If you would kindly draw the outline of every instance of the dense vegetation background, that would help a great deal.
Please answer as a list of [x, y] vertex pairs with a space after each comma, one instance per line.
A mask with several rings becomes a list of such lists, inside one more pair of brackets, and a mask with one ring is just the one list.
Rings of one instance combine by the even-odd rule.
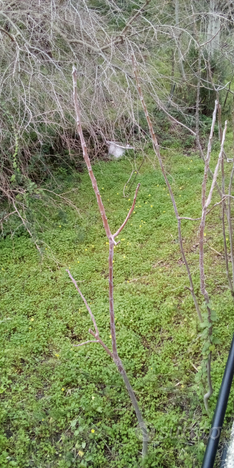
[[[204, 372], [204, 333], [199, 325], [180, 251], [176, 222], [168, 191], [152, 148], [147, 124], [137, 92], [132, 63], [134, 54], [143, 93], [159, 142], [164, 163], [181, 216], [196, 218], [201, 217], [201, 189], [206, 151], [215, 99], [219, 101], [222, 111], [219, 128], [216, 122], [210, 166], [214, 171], [220, 147], [220, 125], [228, 118], [223, 180], [232, 195], [231, 166], [226, 160], [233, 157], [232, 111], [233, 107], [233, 2], [176, 0], [163, 2], [76, 0], [10, 2], [2, 0], [0, 4], [0, 164], [1, 348], [1, 395], [0, 466], [31, 467], [141, 467], [141, 437], [128, 395], [114, 365], [101, 347], [93, 343], [76, 349], [73, 345], [89, 339], [90, 318], [65, 271], [68, 266], [87, 300], [91, 304], [103, 338], [111, 346], [108, 310], [108, 248], [94, 194], [84, 163], [73, 111], [71, 68], [74, 63], [78, 71], [78, 91], [84, 133], [97, 180], [112, 228], [119, 228], [131, 205], [136, 184], [140, 182], [141, 186], [133, 216], [119, 238], [121, 242], [115, 249], [114, 275], [117, 340], [119, 351], [149, 430], [149, 454], [144, 462], [147, 467], [196, 467], [201, 465], [213, 413], [233, 332], [233, 300], [226, 277], [224, 238], [227, 246], [231, 273], [232, 235], [232, 207], [230, 203], [230, 217], [225, 219], [226, 233], [223, 238], [221, 194], [216, 189], [211, 204], [218, 204], [208, 216], [205, 231], [205, 267], [207, 287], [216, 316], [213, 325], [215, 340], [212, 346], [212, 377], [214, 392], [210, 400], [209, 414], [204, 410], [203, 397], [207, 384]], [[199, 221], [184, 220], [182, 227], [183, 242], [200, 306], [205, 310], [199, 284]], [[109, 140], [132, 144], [136, 148], [116, 162], [107, 153]], [[230, 395], [220, 451], [228, 438], [233, 417], [233, 394]], [[218, 183], [221, 188], [222, 182], [220, 173]]]

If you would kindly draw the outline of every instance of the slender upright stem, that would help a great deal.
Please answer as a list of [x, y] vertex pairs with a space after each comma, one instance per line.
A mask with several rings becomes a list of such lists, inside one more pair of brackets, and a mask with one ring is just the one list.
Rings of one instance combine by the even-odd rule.
[[111, 238], [111, 234], [104, 207], [98, 187], [96, 179], [93, 173], [91, 163], [88, 155], [87, 146], [84, 138], [82, 129], [81, 124], [80, 110], [77, 95], [77, 72], [74, 66], [72, 73], [73, 83], [73, 97], [75, 109], [77, 129], [80, 137], [83, 154], [84, 159], [87, 167], [92, 184], [96, 197], [100, 213], [102, 218], [103, 224], [106, 234], [109, 239]]
[[113, 282], [113, 268], [114, 246], [114, 242], [110, 240], [109, 243], [109, 299], [110, 321], [110, 327], [111, 331], [112, 343], [113, 357], [116, 363], [117, 363], [119, 358], [118, 357], [116, 340], [115, 319], [114, 311]]
[[[200, 140], [200, 130], [199, 126], [200, 108], [200, 100], [201, 78], [201, 47], [199, 43], [199, 36], [197, 28], [196, 21], [193, 22], [194, 34], [195, 38], [198, 45], [198, 56], [197, 77], [197, 82], [196, 103], [196, 111], [195, 115], [196, 131], [196, 144], [198, 151], [199, 149], [200, 156], [203, 160], [204, 162], [204, 155]], [[193, 15], [193, 17], [195, 17], [194, 12], [192, 1], [191, 2], [191, 7]]]
[[148, 442], [149, 438], [146, 426], [141, 413], [139, 409], [138, 403], [136, 399], [135, 394], [128, 379], [126, 372], [121, 362], [120, 367], [118, 364], [118, 368], [120, 373], [121, 374], [124, 381], [133, 405], [138, 421], [139, 428], [141, 431], [143, 444], [142, 453], [143, 459], [147, 454], [148, 446]]
[[[115, 324], [114, 303], [113, 267], [114, 247], [117, 244], [115, 238], [122, 230], [126, 224], [132, 213], [136, 202], [136, 199], [140, 184], [137, 186], [132, 206], [125, 220], [115, 234], [112, 235], [108, 222], [103, 203], [101, 198], [96, 179], [93, 172], [82, 130], [79, 104], [77, 94], [77, 73], [75, 67], [73, 67], [72, 77], [73, 79], [73, 95], [76, 118], [77, 127], [80, 138], [84, 158], [89, 174], [96, 197], [104, 228], [109, 241], [109, 299], [110, 321], [110, 326], [112, 341], [112, 353], [100, 338], [98, 328], [93, 314], [86, 300], [82, 294], [70, 272], [67, 270], [72, 281], [82, 298], [89, 313], [95, 328], [95, 332], [88, 330], [95, 337], [97, 342], [101, 345], [113, 360], [117, 367], [117, 368], [123, 379], [128, 392], [137, 417], [139, 427], [141, 431], [143, 441], [142, 456], [145, 457], [147, 453], [148, 440], [147, 431], [136, 397], [128, 379], [126, 372], [117, 351], [117, 345]], [[148, 4], [150, 0], [146, 0], [146, 4]], [[92, 340], [88, 342], [95, 342]]]
[[211, 378], [211, 359], [212, 355], [210, 351], [208, 358], [207, 365], [207, 373], [208, 387], [208, 391], [204, 396], [204, 403], [207, 413], [208, 411], [208, 401], [211, 396], [213, 393], [212, 383]]
[[[226, 238], [225, 216], [226, 215], [227, 215], [227, 219], [229, 219], [229, 212], [226, 207], [225, 192], [225, 180], [224, 159], [224, 152], [223, 150], [221, 163], [222, 183], [222, 228], [223, 234], [224, 252], [225, 262], [226, 272], [229, 288], [232, 296], [234, 299], [234, 291], [230, 273], [229, 271], [229, 267], [228, 254]], [[218, 117], [219, 133], [219, 137], [220, 141], [222, 141], [223, 133], [222, 129], [221, 116], [221, 106], [219, 103], [218, 108]], [[229, 206], [230, 201], [230, 197], [229, 196], [228, 205]], [[230, 229], [229, 223], [228, 221], [229, 231]]]
[[195, 116], [196, 124], [196, 145], [198, 150], [199, 150], [201, 158], [204, 160], [204, 156], [200, 141], [200, 130], [199, 126], [200, 108], [200, 97], [201, 77], [201, 50], [199, 46], [198, 55], [198, 65], [197, 76], [198, 76], [197, 80], [197, 84], [196, 103], [196, 112]]
[[[218, 101], [215, 101], [215, 109], [214, 109], [212, 122], [207, 151], [207, 155], [205, 159], [205, 164], [203, 181], [202, 186], [202, 213], [200, 225], [200, 255], [199, 259], [200, 275], [200, 283], [201, 291], [204, 297], [207, 306], [208, 320], [211, 324], [211, 310], [209, 306], [209, 297], [205, 287], [204, 258], [204, 233], [207, 209], [211, 201], [214, 188], [217, 184], [217, 177], [220, 164], [224, 149], [224, 144], [227, 126], [227, 121], [225, 122], [225, 126], [222, 138], [221, 148], [217, 164], [213, 176], [210, 190], [207, 199], [206, 196], [206, 189], [210, 158], [212, 145], [212, 141], [218, 105]], [[180, 248], [183, 260], [185, 264], [190, 283], [190, 289], [200, 321], [202, 322], [202, 318], [199, 306], [195, 295], [193, 283], [189, 266], [187, 262], [183, 246], [181, 230], [181, 218], [179, 215], [174, 196], [169, 182], [166, 173], [161, 156], [160, 150], [156, 136], [154, 132], [152, 124], [144, 99], [137, 73], [134, 57], [132, 59], [134, 72], [138, 91], [149, 129], [155, 153], [158, 159], [160, 167], [167, 185], [177, 220]], [[207, 401], [213, 392], [211, 380], [211, 351], [208, 356], [207, 369], [207, 373], [209, 390], [204, 397], [204, 402], [207, 409]], [[209, 329], [209, 336], [212, 332], [212, 326]]]
[[[199, 232], [200, 236], [199, 249], [199, 257], [200, 279], [200, 286], [201, 292], [205, 300], [207, 311], [208, 321], [210, 325], [208, 334], [210, 338], [212, 334], [212, 327], [211, 310], [209, 304], [209, 296], [206, 287], [204, 265], [204, 233], [206, 220], [207, 210], [208, 207], [211, 202], [213, 191], [216, 184], [219, 168], [222, 163], [224, 148], [224, 143], [226, 134], [227, 126], [227, 121], [225, 122], [225, 126], [222, 135], [221, 147], [217, 163], [215, 169], [209, 193], [207, 197], [206, 196], [207, 176], [208, 178], [209, 167], [211, 152], [212, 145], [212, 141], [218, 106], [218, 102], [216, 99], [209, 139], [206, 159], [205, 160], [204, 174], [202, 186], [202, 213]], [[208, 400], [213, 392], [211, 377], [211, 352], [209, 352], [207, 364], [207, 374], [209, 391], [204, 395], [204, 401], [205, 407], [208, 413]]]
[[233, 295], [234, 285], [234, 261], [233, 242], [233, 231], [232, 227], [231, 210], [231, 194], [232, 184], [234, 173], [234, 162], [233, 164], [229, 184], [229, 189], [228, 193], [229, 195], [228, 199], [227, 214], [229, 231], [230, 249], [231, 258], [232, 268], [232, 287], [231, 289]]
[[[210, 158], [212, 146], [212, 142], [215, 123], [218, 106], [218, 101], [215, 101], [215, 107], [213, 113], [212, 123], [209, 138], [206, 158], [205, 159], [205, 163], [203, 180], [202, 185], [202, 214], [200, 226], [199, 255], [200, 279], [200, 284], [201, 292], [205, 299], [206, 303], [209, 303], [209, 297], [207, 292], [205, 288], [205, 284], [204, 261], [204, 233], [206, 218], [206, 213], [207, 209], [206, 202], [206, 188], [209, 169]], [[212, 183], [214, 181], [214, 177], [213, 179]]]
[[[225, 182], [224, 161], [224, 153], [222, 156], [221, 168], [222, 172], [222, 193], [223, 197], [222, 202], [222, 228], [223, 234], [224, 250], [225, 262], [226, 272], [228, 283], [232, 296], [233, 298], [234, 296], [234, 292], [233, 285], [230, 274], [229, 269], [228, 253], [227, 246], [226, 237], [225, 216], [226, 211], [225, 194]], [[228, 197], [228, 208], [229, 208], [230, 201], [230, 197]], [[229, 211], [228, 209], [227, 214], [228, 219], [229, 221]], [[229, 231], [230, 231], [230, 226], [228, 221]]]
[[167, 185], [170, 196], [174, 210], [177, 221], [178, 235], [179, 239], [179, 243], [183, 261], [185, 265], [190, 284], [190, 290], [199, 319], [202, 323], [202, 316], [200, 310], [195, 293], [194, 288], [191, 272], [185, 255], [183, 244], [181, 229], [181, 219], [179, 215], [174, 195], [171, 186], [167, 177], [163, 162], [161, 157], [159, 145], [153, 127], [146, 105], [144, 99], [137, 73], [135, 61], [133, 57], [133, 66], [137, 87], [140, 98], [145, 115], [148, 125], [152, 141], [155, 153], [158, 159], [159, 163], [166, 185]]

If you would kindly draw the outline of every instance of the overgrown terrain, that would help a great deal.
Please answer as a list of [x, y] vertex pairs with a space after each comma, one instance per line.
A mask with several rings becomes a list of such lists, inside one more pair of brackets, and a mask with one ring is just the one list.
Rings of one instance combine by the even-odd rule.
[[[234, 266], [233, 229], [233, 137], [230, 124], [233, 112], [233, 36], [234, 3], [221, 0], [175, 0], [167, 2], [147, 0], [23, 0], [19, 2], [0, 0], [0, 340], [0, 467], [70, 468], [200, 467], [202, 460], [233, 331]], [[94, 323], [98, 343], [89, 342], [91, 321], [75, 286], [75, 280], [92, 308], [98, 327]], [[234, 415], [232, 392], [229, 402], [219, 452], [229, 438]], [[119, 236], [117, 246], [111, 233], [121, 226], [132, 204], [136, 186], [141, 184], [131, 219]], [[121, 160], [113, 160], [115, 143], [131, 149]], [[215, 169], [221, 142], [223, 146], [227, 124], [224, 119], [229, 119], [225, 150], [220, 152], [221, 173]], [[111, 230], [107, 224], [98, 189], [90, 167], [92, 162]], [[112, 255], [114, 250], [114, 314], [112, 309]], [[148, 426], [149, 447], [140, 440]], [[206, 149], [211, 128], [212, 156]], [[109, 355], [99, 346], [101, 337], [106, 344]], [[211, 185], [210, 168], [215, 174]], [[210, 362], [213, 391], [210, 381]]]
[[[0, 466], [49, 468], [60, 467], [125, 468], [141, 466], [141, 442], [135, 416], [121, 378], [114, 365], [101, 347], [94, 343], [77, 348], [72, 345], [89, 339], [90, 318], [65, 270], [69, 268], [94, 312], [103, 340], [110, 342], [108, 293], [108, 246], [88, 173], [74, 173], [64, 181], [60, 194], [65, 193], [80, 211], [80, 215], [65, 204], [45, 206], [40, 196], [29, 200], [35, 218], [36, 234], [42, 248], [42, 257], [18, 219], [10, 216], [8, 223], [8, 233], [0, 242], [1, 268], [0, 286], [1, 290], [1, 345], [0, 349], [1, 383]], [[127, 197], [123, 198], [123, 188], [133, 168], [142, 165], [141, 155], [134, 161], [131, 155], [119, 161], [105, 161], [94, 164], [94, 169], [111, 227], [118, 227], [123, 221], [131, 204], [136, 184], [140, 182], [141, 186], [133, 216], [119, 238], [121, 242], [115, 249], [114, 277], [117, 338], [120, 354], [148, 425], [150, 434], [149, 455], [144, 466], [167, 468], [200, 466], [233, 332], [233, 301], [227, 287], [219, 205], [208, 215], [205, 236], [205, 259], [208, 290], [218, 317], [217, 330], [219, 341], [213, 353], [212, 373], [214, 393], [210, 401], [210, 417], [206, 414], [203, 403], [205, 381], [200, 379], [201, 352], [202, 346], [199, 326], [178, 244], [176, 221], [166, 186], [150, 148], [145, 160], [131, 187]], [[179, 147], [161, 150], [181, 216], [199, 217], [201, 213], [201, 187], [204, 165], [196, 152]], [[199, 297], [198, 238], [198, 222], [183, 220], [183, 237], [185, 248], [192, 271], [196, 290]], [[229, 435], [230, 423], [234, 417], [232, 392], [230, 397], [222, 439]], [[231, 154], [231, 135], [227, 136], [226, 152]], [[215, 164], [218, 154], [214, 150], [211, 166]], [[216, 194], [213, 203], [220, 200]]]

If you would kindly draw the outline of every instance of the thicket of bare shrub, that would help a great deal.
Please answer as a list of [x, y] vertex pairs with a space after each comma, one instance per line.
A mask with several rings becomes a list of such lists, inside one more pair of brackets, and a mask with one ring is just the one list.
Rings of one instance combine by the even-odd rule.
[[[139, 147], [148, 137], [148, 131], [136, 91], [131, 62], [132, 53], [136, 57], [141, 75], [143, 89], [153, 122], [160, 123], [160, 115], [165, 115], [170, 125], [179, 120], [183, 129], [194, 138], [199, 131], [199, 114], [204, 106], [204, 95], [214, 100], [218, 91], [222, 89], [223, 102], [231, 89], [223, 89], [226, 79], [214, 63], [220, 63], [220, 49], [228, 76], [232, 70], [232, 58], [229, 52], [232, 43], [230, 30], [233, 10], [230, 4], [227, 9], [225, 2], [189, 2], [177, 0], [173, 3], [147, 1], [143, 2], [85, 1], [23, 0], [19, 2], [2, 0], [0, 4], [0, 149], [1, 159], [0, 182], [0, 195], [12, 202], [17, 195], [33, 189], [32, 182], [39, 183], [47, 178], [49, 164], [62, 164], [66, 158], [72, 162], [76, 160], [80, 147], [71, 113], [71, 87], [69, 79], [73, 63], [78, 69], [78, 90], [81, 101], [84, 128], [93, 155], [102, 154], [106, 151], [106, 140], [121, 140], [132, 144], [136, 139]], [[227, 45], [227, 33], [230, 37]]]

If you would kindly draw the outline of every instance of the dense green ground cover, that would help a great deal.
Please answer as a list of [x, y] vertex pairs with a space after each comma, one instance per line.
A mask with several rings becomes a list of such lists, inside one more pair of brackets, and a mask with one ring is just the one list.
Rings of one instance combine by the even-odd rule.
[[[48, 468], [57, 467], [128, 468], [141, 466], [141, 443], [136, 428], [136, 418], [122, 381], [114, 365], [101, 347], [94, 343], [77, 349], [71, 345], [91, 338], [88, 332], [91, 323], [88, 314], [65, 270], [68, 266], [93, 310], [103, 339], [110, 345], [108, 302], [108, 247], [87, 171], [78, 176], [74, 174], [64, 191], [71, 190], [70, 197], [80, 210], [80, 216], [64, 204], [63, 209], [44, 207], [39, 199], [34, 201], [38, 222], [45, 227], [39, 236], [43, 242], [43, 258], [41, 258], [29, 236], [22, 231], [19, 236], [8, 236], [0, 241], [1, 269], [0, 287], [1, 337], [0, 355], [1, 383], [0, 466]], [[216, 346], [213, 358], [212, 373], [215, 391], [211, 401], [211, 417], [206, 415], [203, 405], [203, 387], [198, 377], [201, 360], [201, 343], [196, 313], [188, 288], [188, 282], [179, 249], [176, 223], [166, 186], [151, 151], [135, 179], [141, 186], [134, 214], [120, 237], [121, 242], [115, 249], [115, 306], [119, 352], [140, 403], [145, 419], [149, 424], [151, 437], [147, 467], [200, 467], [213, 409], [215, 404], [233, 332], [233, 304], [227, 286], [223, 256], [216, 254], [223, 251], [219, 206], [208, 217], [205, 253], [207, 283], [219, 320], [217, 325], [220, 344]], [[170, 149], [163, 152], [181, 216], [200, 216], [201, 182], [203, 175], [203, 163], [195, 153], [186, 154], [180, 149]], [[123, 198], [123, 188], [132, 169], [133, 159], [123, 159], [117, 162], [101, 162], [93, 166], [112, 229], [116, 229], [123, 221], [132, 202], [134, 186], [127, 197]], [[200, 302], [199, 287], [197, 222], [183, 221], [183, 237]], [[227, 413], [226, 428], [233, 417], [234, 396], [232, 392]], [[139, 155], [137, 166], [142, 161]]]

